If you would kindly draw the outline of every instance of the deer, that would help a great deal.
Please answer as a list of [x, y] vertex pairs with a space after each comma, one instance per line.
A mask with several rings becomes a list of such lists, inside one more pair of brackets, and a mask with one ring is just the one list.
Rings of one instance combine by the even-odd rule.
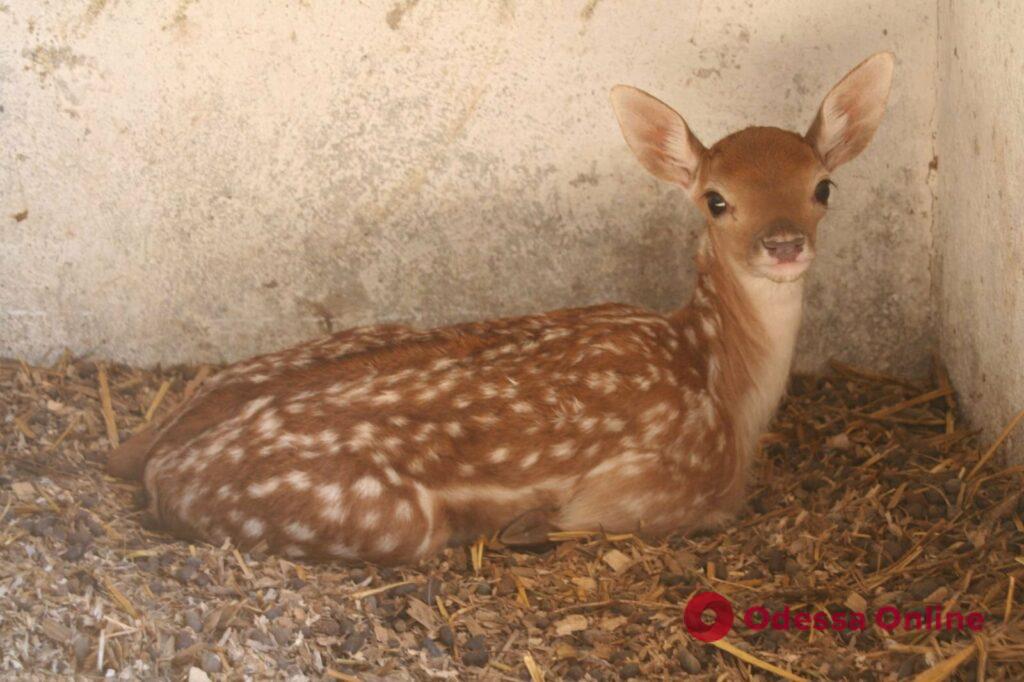
[[676, 110], [642, 90], [620, 84], [611, 90], [610, 101], [626, 143], [646, 170], [685, 192], [706, 221], [696, 254], [697, 281], [688, 304], [669, 314], [613, 303], [422, 330], [397, 324], [355, 328], [236, 363], [213, 375], [156, 426], [138, 433], [108, 455], [109, 474], [143, 482], [147, 520], [178, 537], [246, 548], [262, 545], [272, 552], [300, 560], [410, 564], [483, 537], [533, 543], [558, 530], [600, 531], [651, 537], [720, 529], [740, 512], [759, 441], [786, 390], [800, 321], [805, 275], [815, 257], [817, 226], [827, 212], [834, 170], [863, 152], [880, 124], [890, 91], [895, 56], [883, 51], [858, 64], [827, 93], [805, 135], [773, 127], [746, 127], [705, 148]]

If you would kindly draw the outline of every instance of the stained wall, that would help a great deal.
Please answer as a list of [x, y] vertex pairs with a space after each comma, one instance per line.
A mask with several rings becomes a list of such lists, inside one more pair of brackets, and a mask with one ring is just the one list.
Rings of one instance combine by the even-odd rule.
[[892, 49], [899, 56], [891, 108], [872, 148], [835, 176], [840, 187], [824, 227], [797, 359], [801, 368], [814, 368], [831, 355], [881, 369], [918, 370], [935, 340], [931, 272], [937, 9], [934, 2], [667, 0], [631, 3], [610, 0], [451, 2], [226, 2], [79, 0], [58, 3], [6, 0], [0, 8], [0, 355], [45, 362], [63, 350], [143, 364], [237, 359], [329, 330], [386, 320], [427, 325], [613, 300], [669, 309], [686, 299], [693, 275], [692, 256], [701, 223], [681, 192], [646, 175], [622, 142], [606, 94], [619, 81], [642, 87], [677, 106], [706, 144], [750, 122], [805, 129], [824, 93], [846, 71], [875, 50]]

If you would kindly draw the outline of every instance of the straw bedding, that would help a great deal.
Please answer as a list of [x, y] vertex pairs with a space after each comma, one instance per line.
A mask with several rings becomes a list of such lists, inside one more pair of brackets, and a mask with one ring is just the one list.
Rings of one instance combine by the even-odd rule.
[[[404, 569], [295, 563], [260, 551], [187, 544], [141, 527], [136, 486], [108, 478], [101, 469], [107, 449], [193, 391], [209, 367], [146, 371], [65, 357], [50, 368], [0, 360], [0, 675], [29, 678], [56, 674], [205, 680], [211, 678], [606, 680], [676, 678], [689, 674], [708, 679], [898, 679], [1019, 679], [1024, 677], [1024, 639], [1019, 582], [1024, 574], [1023, 467], [1002, 464], [997, 443], [983, 443], [959, 417], [954, 392], [939, 365], [926, 386], [835, 363], [826, 377], [797, 376], [764, 444], [746, 512], [728, 530], [649, 545], [634, 537], [562, 532], [544, 546], [512, 549], [487, 538], [470, 548], [451, 549], [424, 565]], [[768, 612], [870, 612], [888, 604], [910, 612], [928, 604], [985, 617], [981, 630], [884, 629], [872, 624], [862, 630], [754, 630], [741, 623], [745, 608], [762, 604]], [[693, 594], [707, 589], [731, 599], [739, 622], [725, 639], [708, 645], [691, 637], [683, 626], [682, 607]]]

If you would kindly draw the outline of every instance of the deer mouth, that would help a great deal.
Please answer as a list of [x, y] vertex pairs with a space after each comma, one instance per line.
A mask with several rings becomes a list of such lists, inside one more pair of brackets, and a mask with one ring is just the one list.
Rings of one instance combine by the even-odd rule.
[[801, 279], [809, 268], [812, 258], [807, 257], [802, 259], [796, 259], [788, 261], [778, 261], [764, 269], [766, 277], [773, 281], [782, 283], [787, 282], [793, 282]]

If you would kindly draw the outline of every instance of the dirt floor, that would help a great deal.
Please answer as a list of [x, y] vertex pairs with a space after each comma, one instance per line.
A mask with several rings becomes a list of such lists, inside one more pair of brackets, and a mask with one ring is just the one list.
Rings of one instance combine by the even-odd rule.
[[[560, 534], [550, 544], [525, 551], [488, 542], [452, 551], [420, 567], [407, 569], [304, 564], [230, 547], [192, 546], [141, 528], [135, 486], [107, 478], [101, 468], [108, 446], [177, 403], [209, 370], [188, 368], [149, 372], [65, 358], [49, 369], [0, 360], [0, 675], [5, 677], [100, 676], [183, 679], [234, 678], [602, 680], [677, 678], [689, 674], [708, 679], [900, 679], [1024, 679], [1021, 578], [1024, 573], [1022, 467], [1005, 468], [993, 443], [981, 443], [958, 416], [954, 397], [940, 370], [923, 386], [837, 364], [826, 378], [798, 377], [765, 443], [748, 509], [730, 529], [656, 544], [596, 533]], [[753, 629], [742, 622], [744, 610], [761, 604], [771, 612], [865, 612], [870, 618], [888, 604], [906, 613], [928, 604], [985, 618], [981, 630], [881, 628], [870, 623], [863, 629], [808, 629]], [[693, 594], [707, 589], [728, 596], [737, 612], [737, 624], [726, 638], [710, 645], [694, 639], [683, 627], [682, 607]]]

